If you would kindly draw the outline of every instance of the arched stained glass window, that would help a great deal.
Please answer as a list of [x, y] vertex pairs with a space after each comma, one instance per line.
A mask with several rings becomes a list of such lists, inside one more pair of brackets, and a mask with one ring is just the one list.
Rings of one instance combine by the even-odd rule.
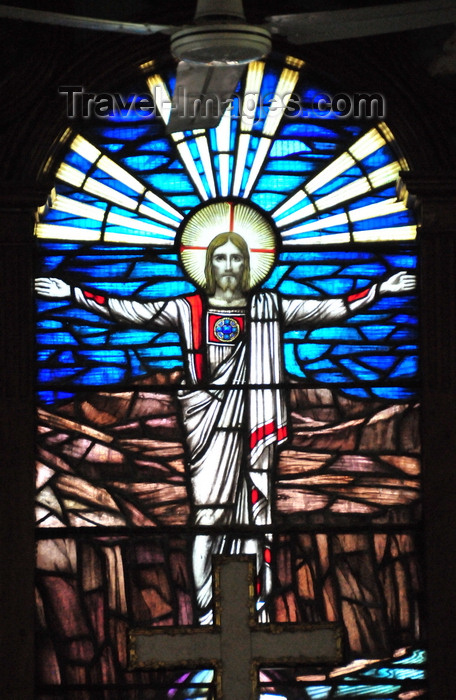
[[259, 622], [339, 623], [344, 638], [344, 660], [335, 667], [316, 663], [260, 671], [261, 698], [418, 697], [424, 692], [419, 569], [416, 538], [420, 502], [417, 373], [417, 311], [413, 280], [416, 269], [416, 223], [396, 192], [397, 178], [408, 166], [388, 126], [380, 119], [338, 113], [323, 78], [295, 57], [277, 55], [249, 66], [217, 128], [167, 134], [174, 77], [172, 66], [150, 63], [142, 67], [142, 92], [151, 91], [153, 109], [140, 111], [135, 90], [124, 105], [82, 123], [56, 173], [55, 187], [35, 229], [38, 249], [37, 351], [39, 420], [37, 493], [39, 649], [38, 697], [51, 697], [160, 698], [215, 698], [212, 670], [181, 672], [128, 667], [127, 631], [139, 628], [212, 623], [211, 554], [250, 553], [256, 557], [256, 600]]

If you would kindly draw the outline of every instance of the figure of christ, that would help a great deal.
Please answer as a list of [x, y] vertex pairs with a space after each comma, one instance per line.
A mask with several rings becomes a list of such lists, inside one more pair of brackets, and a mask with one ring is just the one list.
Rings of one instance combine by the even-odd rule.
[[[320, 299], [285, 297], [273, 291], [250, 291], [250, 258], [248, 245], [238, 233], [230, 232], [217, 235], [207, 247], [205, 268], [206, 284], [204, 291], [184, 297], [164, 300], [142, 301], [113, 297], [72, 286], [57, 278], [37, 278], [36, 291], [40, 296], [54, 298], [71, 298], [82, 307], [121, 323], [141, 325], [151, 329], [173, 331], [179, 334], [184, 353], [185, 377], [178, 394], [186, 440], [190, 481], [193, 525], [196, 531], [192, 546], [192, 564], [199, 623], [212, 623], [212, 556], [221, 553], [248, 553], [257, 556], [257, 608], [259, 620], [268, 620], [268, 599], [272, 585], [270, 538], [272, 481], [278, 450], [287, 440], [287, 415], [282, 347], [283, 329], [319, 326], [339, 322], [371, 304], [382, 295], [409, 292], [415, 288], [415, 276], [405, 271], [400, 271], [362, 291], [349, 296]], [[229, 535], [230, 530], [257, 527], [259, 534], [234, 537]]]

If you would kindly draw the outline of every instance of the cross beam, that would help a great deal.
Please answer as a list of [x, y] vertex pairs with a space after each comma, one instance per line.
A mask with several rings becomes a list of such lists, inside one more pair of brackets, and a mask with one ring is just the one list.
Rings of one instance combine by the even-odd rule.
[[138, 629], [130, 631], [130, 668], [215, 667], [217, 676], [217, 700], [258, 699], [257, 675], [259, 667], [283, 665], [294, 663], [337, 663], [341, 661], [341, 629], [336, 623], [323, 623], [311, 625], [295, 623], [257, 624], [254, 616], [253, 603], [254, 557], [216, 557], [214, 574], [215, 586], [214, 606], [216, 625], [200, 627], [158, 627], [150, 629]]

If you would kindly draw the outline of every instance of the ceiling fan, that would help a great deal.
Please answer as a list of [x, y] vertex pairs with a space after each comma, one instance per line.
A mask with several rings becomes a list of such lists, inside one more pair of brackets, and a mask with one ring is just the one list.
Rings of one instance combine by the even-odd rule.
[[[11, 19], [104, 31], [142, 35], [161, 33], [170, 35], [170, 51], [178, 61], [176, 82], [170, 119], [167, 127], [168, 133], [216, 126], [222, 117], [223, 110], [206, 110], [205, 96], [216, 95], [218, 104], [226, 104], [248, 63], [263, 57], [270, 53], [273, 36], [285, 37], [290, 43], [307, 44], [325, 41], [362, 37], [456, 23], [456, 0], [412, 0], [396, 4], [271, 16], [266, 17], [262, 25], [247, 24], [241, 0], [198, 0], [193, 24], [181, 26], [123, 22], [0, 5], [0, 17]], [[196, 98], [199, 110], [192, 109]]]

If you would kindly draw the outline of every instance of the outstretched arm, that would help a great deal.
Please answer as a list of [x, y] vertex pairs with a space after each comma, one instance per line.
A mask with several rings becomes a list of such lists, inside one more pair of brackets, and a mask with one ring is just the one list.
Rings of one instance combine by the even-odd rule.
[[44, 277], [35, 279], [35, 291], [41, 296], [47, 298], [71, 298], [71, 286], [62, 280], [57, 278], [52, 278]]
[[284, 299], [282, 303], [283, 307], [285, 325], [297, 327], [308, 325], [322, 325], [343, 320], [372, 304], [378, 297], [388, 294], [400, 294], [413, 291], [416, 286], [416, 276], [405, 271], [400, 271], [392, 275], [382, 282], [374, 284], [366, 289], [349, 295], [345, 297], [336, 297], [324, 300], [308, 299]]
[[161, 301], [145, 302], [110, 297], [101, 292], [93, 292], [77, 287], [73, 287], [59, 278], [44, 277], [35, 279], [35, 290], [41, 297], [61, 299], [73, 298], [78, 305], [91, 311], [101, 316], [107, 317], [120, 322], [136, 325], [143, 325], [147, 324], [158, 329], [175, 329], [177, 317], [172, 302]]
[[405, 271], [401, 271], [394, 274], [379, 285], [379, 292], [381, 295], [388, 294], [399, 294], [412, 291], [416, 288], [416, 276]]

